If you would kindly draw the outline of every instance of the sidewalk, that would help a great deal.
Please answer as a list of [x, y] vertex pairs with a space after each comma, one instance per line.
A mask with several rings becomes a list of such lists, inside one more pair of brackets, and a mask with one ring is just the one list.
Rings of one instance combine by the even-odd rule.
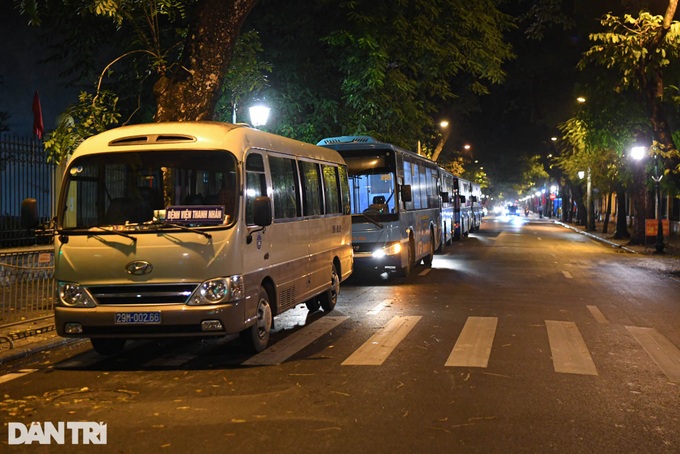
[[0, 364], [4, 364], [14, 360], [20, 359], [42, 351], [51, 349], [66, 344], [81, 341], [80, 339], [68, 339], [60, 337], [56, 333], [53, 316], [48, 316], [42, 318], [11, 325], [0, 327]]
[[591, 232], [586, 231], [586, 227], [562, 222], [558, 219], [552, 219], [542, 218], [545, 220], [550, 221], [589, 237], [595, 240], [627, 252], [648, 255], [652, 255], [659, 258], [665, 257], [672, 258], [680, 258], [680, 239], [677, 235], [667, 236], [664, 239], [665, 248], [663, 254], [656, 254], [655, 247], [655, 243], [653, 239], [645, 245], [629, 245], [630, 239], [614, 239], [614, 232], [616, 227], [615, 223], [610, 222], [608, 227], [609, 233], [602, 234], [603, 223], [598, 221], [596, 224], [596, 230]]
[[[68, 339], [60, 337], [56, 334], [53, 316], [47, 316], [42, 318], [8, 326], [0, 327], [0, 364], [5, 364], [11, 361], [29, 356], [36, 353], [70, 343], [82, 342], [82, 339]], [[670, 272], [680, 277], [680, 239], [674, 238], [667, 238], [665, 254], [661, 255], [655, 254], [654, 244], [630, 246], [628, 239], [618, 240], [613, 238], [613, 233], [601, 234], [602, 225], [598, 223], [596, 232], [587, 232], [584, 226], [579, 226], [544, 217], [539, 220], [543, 222], [557, 224], [591, 238], [606, 245], [628, 253], [646, 256], [657, 265], [658, 270]], [[539, 219], [533, 212], [530, 217], [531, 222]], [[609, 225], [612, 230], [614, 225]]]

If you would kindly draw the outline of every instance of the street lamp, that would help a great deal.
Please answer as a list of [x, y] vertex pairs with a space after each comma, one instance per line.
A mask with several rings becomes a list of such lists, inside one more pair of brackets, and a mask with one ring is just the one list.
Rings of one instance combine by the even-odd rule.
[[249, 112], [252, 126], [255, 127], [262, 126], [266, 125], [270, 111], [270, 108], [262, 104], [257, 104], [249, 107]]
[[449, 122], [447, 120], [443, 120], [438, 124], [442, 129], [442, 136], [432, 155], [431, 160], [436, 162], [450, 134]]
[[657, 227], [657, 232], [655, 246], [656, 253], [660, 254], [664, 254], [664, 242], [663, 225], [661, 209], [662, 211], [660, 182], [664, 175], [658, 175], [658, 158], [656, 154], [654, 156], [654, 164], [655, 174], [652, 178], [655, 183], [656, 193], [656, 205]]
[[[663, 225], [661, 209], [662, 209], [661, 202], [660, 182], [664, 175], [658, 175], [658, 158], [656, 154], [654, 156], [654, 176], [651, 177], [655, 184], [656, 196], [656, 206], [657, 228], [655, 246], [656, 253], [663, 254], [665, 246], [664, 242]], [[631, 148], [630, 155], [635, 161], [641, 161], [647, 154], [647, 147], [643, 146], [635, 146]]]

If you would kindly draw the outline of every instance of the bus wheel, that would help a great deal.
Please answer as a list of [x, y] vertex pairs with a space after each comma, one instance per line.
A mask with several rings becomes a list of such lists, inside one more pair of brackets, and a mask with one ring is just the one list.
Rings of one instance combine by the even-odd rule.
[[331, 283], [330, 288], [320, 295], [319, 299], [321, 307], [325, 312], [329, 312], [333, 310], [337, 302], [338, 296], [340, 289], [340, 281], [335, 264], [332, 264], [331, 271]]
[[256, 353], [262, 351], [266, 348], [268, 341], [272, 324], [272, 312], [270, 304], [270, 298], [265, 288], [261, 287], [258, 295], [257, 312], [257, 316], [256, 323], [250, 327], [240, 332], [240, 337], [246, 348], [251, 351]]
[[400, 275], [405, 278], [410, 275], [415, 265], [414, 260], [415, 254], [414, 249], [413, 242], [410, 238], [408, 246], [408, 252], [407, 263], [405, 267], [400, 270]]
[[314, 312], [318, 311], [321, 306], [317, 297], [311, 299], [306, 301], [305, 304], [308, 310], [313, 313]]
[[90, 340], [94, 350], [98, 353], [102, 355], [109, 356], [114, 355], [122, 351], [126, 342], [126, 339], [96, 338], [89, 339]]
[[428, 254], [421, 260], [423, 260], [423, 264], [429, 269], [432, 265], [434, 253], [434, 233], [431, 232], [430, 237], [430, 250]]

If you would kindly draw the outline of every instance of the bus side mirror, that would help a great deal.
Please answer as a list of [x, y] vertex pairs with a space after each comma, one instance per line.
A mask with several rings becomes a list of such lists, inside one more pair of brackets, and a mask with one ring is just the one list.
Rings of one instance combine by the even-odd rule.
[[412, 200], [412, 196], [411, 185], [402, 185], [401, 188], [401, 198], [403, 202], [411, 202]]
[[27, 230], [36, 229], [39, 224], [37, 202], [37, 200], [33, 198], [27, 198], [22, 201], [21, 208], [21, 227]]
[[449, 193], [447, 192], [441, 192], [440, 195], [441, 195], [442, 203], [448, 203], [450, 202]]
[[265, 196], [260, 196], [255, 199], [254, 204], [254, 208], [253, 212], [254, 218], [254, 223], [261, 227], [265, 227], [271, 225], [272, 221], [272, 216], [271, 212], [272, 208], [272, 202], [270, 198]]

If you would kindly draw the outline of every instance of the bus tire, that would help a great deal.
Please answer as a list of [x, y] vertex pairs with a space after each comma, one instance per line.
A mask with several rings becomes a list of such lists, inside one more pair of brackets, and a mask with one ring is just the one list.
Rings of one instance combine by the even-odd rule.
[[337, 301], [340, 289], [340, 281], [335, 264], [333, 263], [331, 267], [331, 283], [330, 288], [322, 293], [319, 297], [319, 301], [322, 309], [326, 312], [330, 312], [335, 308]]
[[90, 341], [94, 350], [101, 355], [108, 356], [114, 355], [120, 353], [123, 349], [126, 342], [126, 339], [110, 338], [91, 338]]
[[305, 302], [305, 306], [307, 307], [308, 311], [312, 313], [318, 311], [321, 306], [318, 298], [315, 297]]
[[413, 241], [410, 237], [407, 252], [408, 252], [407, 263], [405, 267], [400, 270], [400, 275], [405, 278], [409, 277], [415, 265], [415, 254]]
[[263, 351], [266, 347], [269, 339], [273, 319], [269, 293], [264, 287], [260, 287], [258, 296], [256, 321], [253, 325], [239, 333], [242, 341], [247, 350], [256, 353]]
[[433, 260], [434, 256], [434, 234], [431, 230], [430, 239], [430, 248], [429, 252], [422, 260], [425, 267], [430, 268], [432, 265]]

